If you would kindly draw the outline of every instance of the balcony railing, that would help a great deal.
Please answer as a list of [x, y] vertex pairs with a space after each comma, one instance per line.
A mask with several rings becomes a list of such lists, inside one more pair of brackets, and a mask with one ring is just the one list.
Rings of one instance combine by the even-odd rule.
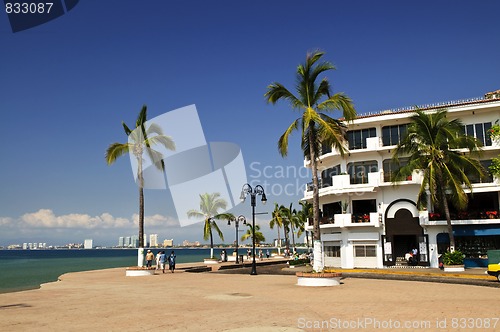
[[[500, 211], [494, 210], [483, 210], [479, 211], [464, 211], [456, 213], [450, 213], [451, 220], [466, 220], [489, 219], [500, 219]], [[428, 216], [430, 221], [445, 220], [446, 218], [444, 214], [436, 213], [429, 212]]]
[[[346, 227], [353, 227], [364, 226], [379, 227], [380, 225], [379, 214], [376, 212], [372, 212], [370, 213], [364, 213], [352, 214], [348, 213], [342, 214], [334, 214], [332, 218], [332, 216], [328, 216], [320, 218], [320, 226], [324, 225], [327, 227], [339, 227], [337, 228]], [[313, 226], [313, 220], [310, 219], [308, 223], [309, 226]]]

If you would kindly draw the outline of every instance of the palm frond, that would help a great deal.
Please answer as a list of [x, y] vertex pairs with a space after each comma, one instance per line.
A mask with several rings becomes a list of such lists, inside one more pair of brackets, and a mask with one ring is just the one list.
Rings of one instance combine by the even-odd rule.
[[147, 106], [145, 105], [143, 105], [136, 121], [136, 128], [138, 128], [144, 125], [147, 120]]
[[271, 84], [267, 87], [267, 91], [264, 96], [265, 96], [268, 103], [276, 104], [280, 100], [285, 100], [289, 102], [292, 108], [296, 109], [301, 108], [305, 108], [302, 102], [280, 83], [275, 82]]
[[337, 93], [331, 96], [326, 100], [317, 105], [318, 110], [325, 111], [340, 110], [344, 118], [347, 122], [354, 120], [357, 114], [351, 99], [343, 93]]
[[298, 126], [300, 122], [300, 118], [298, 118], [289, 126], [283, 135], [279, 138], [278, 145], [278, 149], [279, 153], [283, 156], [287, 156], [288, 150], [288, 145], [289, 137], [293, 131], [298, 129]]
[[129, 153], [130, 149], [130, 147], [128, 143], [112, 143], [108, 148], [105, 154], [105, 158], [108, 165], [110, 165], [114, 163], [118, 158], [125, 154]]

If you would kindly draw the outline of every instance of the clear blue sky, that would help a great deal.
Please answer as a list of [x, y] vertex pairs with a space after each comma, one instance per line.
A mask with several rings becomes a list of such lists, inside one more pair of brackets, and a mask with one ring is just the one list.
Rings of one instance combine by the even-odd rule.
[[[263, 96], [268, 85], [275, 80], [293, 88], [295, 69], [309, 51], [319, 49], [326, 51], [326, 58], [338, 67], [328, 75], [335, 92], [344, 92], [352, 98], [359, 114], [392, 108], [481, 96], [486, 92], [500, 88], [500, 19], [500, 2], [491, 0], [474, 1], [159, 1], [94, 0], [81, 2], [66, 15], [32, 29], [12, 34], [6, 14], [0, 12], [0, 106], [2, 129], [0, 133], [0, 245], [25, 242], [42, 242], [62, 244], [93, 238], [95, 244], [116, 245], [118, 236], [138, 234], [132, 216], [138, 212], [138, 196], [128, 158], [123, 158], [112, 166], [105, 165], [104, 152], [110, 143], [127, 141], [121, 125], [122, 120], [132, 126], [143, 104], [147, 104], [150, 118], [187, 105], [196, 104], [207, 140], [235, 142], [242, 148], [249, 179], [253, 180], [266, 165], [272, 173], [283, 167], [303, 165], [298, 139], [293, 140], [288, 158], [282, 159], [275, 148], [279, 136], [298, 115], [285, 104], [267, 106]], [[146, 190], [146, 233], [158, 233], [160, 238], [174, 238], [175, 242], [202, 239], [202, 226], [178, 227], [169, 210], [172, 204], [168, 191]], [[284, 204], [295, 203], [302, 196], [299, 189], [297, 195], [269, 195], [269, 205], [258, 211], [271, 211], [275, 201]], [[308, 178], [276, 175], [266, 181], [282, 185], [308, 182]], [[268, 240], [276, 236], [264, 223], [269, 217], [259, 216], [261, 226]], [[222, 226], [227, 242], [234, 241], [234, 228]], [[247, 201], [236, 213], [250, 215], [250, 205]]]

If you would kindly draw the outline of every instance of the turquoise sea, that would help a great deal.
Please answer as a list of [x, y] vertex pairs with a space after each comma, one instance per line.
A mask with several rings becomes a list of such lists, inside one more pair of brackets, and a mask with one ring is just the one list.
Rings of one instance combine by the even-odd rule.
[[[0, 293], [11, 292], [37, 288], [44, 283], [55, 281], [64, 273], [120, 267], [135, 266], [137, 262], [137, 249], [93, 249], [89, 250], [67, 249], [56, 249], [54, 250], [0, 250]], [[210, 249], [200, 249], [174, 248], [177, 258], [177, 263], [201, 262], [205, 258], [210, 256]], [[164, 250], [169, 254], [172, 248], [160, 249], [152, 249], [155, 254], [160, 250]], [[221, 249], [214, 249], [214, 255], [219, 258]], [[226, 248], [227, 253], [232, 253], [233, 249]], [[240, 254], [244, 253], [247, 249], [239, 249]]]

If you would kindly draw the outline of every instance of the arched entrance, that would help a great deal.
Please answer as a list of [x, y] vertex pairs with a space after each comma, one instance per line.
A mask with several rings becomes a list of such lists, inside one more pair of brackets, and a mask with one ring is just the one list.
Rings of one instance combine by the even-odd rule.
[[383, 238], [384, 265], [392, 266], [393, 265], [407, 265], [407, 254], [416, 249], [418, 253], [417, 257], [418, 265], [428, 266], [428, 236], [424, 234], [423, 229], [420, 225], [418, 211], [414, 202], [406, 199], [401, 199], [390, 204], [386, 210], [385, 219], [385, 235]]

